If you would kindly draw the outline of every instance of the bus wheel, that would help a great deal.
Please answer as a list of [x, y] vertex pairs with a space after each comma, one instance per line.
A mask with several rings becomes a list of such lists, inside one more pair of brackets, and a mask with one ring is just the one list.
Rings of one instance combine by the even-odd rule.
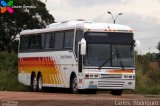
[[42, 76], [40, 75], [38, 76], [37, 85], [38, 91], [42, 91], [43, 89], [43, 83]]
[[33, 75], [33, 77], [31, 83], [32, 90], [35, 92], [37, 91], [37, 80], [36, 75]]
[[88, 93], [91, 94], [96, 94], [97, 92], [97, 90], [96, 89], [95, 89], [88, 90]]
[[77, 94], [78, 93], [78, 89], [77, 78], [76, 76], [73, 76], [71, 80], [71, 83], [70, 87], [71, 91], [73, 94]]
[[111, 94], [117, 96], [121, 96], [123, 91], [124, 90], [113, 90], [112, 89]]
[[96, 94], [97, 92], [97, 90], [95, 89], [85, 89], [80, 91], [84, 94]]

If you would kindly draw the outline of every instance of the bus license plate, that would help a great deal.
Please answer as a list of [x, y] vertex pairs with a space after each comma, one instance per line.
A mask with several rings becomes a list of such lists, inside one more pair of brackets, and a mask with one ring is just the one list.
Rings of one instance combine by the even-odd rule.
[[89, 85], [89, 88], [97, 88], [97, 85]]

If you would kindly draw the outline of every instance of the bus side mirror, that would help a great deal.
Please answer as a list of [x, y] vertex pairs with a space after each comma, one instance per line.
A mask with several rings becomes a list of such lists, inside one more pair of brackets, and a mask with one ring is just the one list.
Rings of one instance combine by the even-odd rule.
[[83, 37], [80, 43], [80, 51], [81, 55], [86, 55], [86, 41]]
[[138, 55], [139, 55], [143, 54], [141, 52], [141, 44], [139, 40], [135, 40], [135, 50], [136, 50]]

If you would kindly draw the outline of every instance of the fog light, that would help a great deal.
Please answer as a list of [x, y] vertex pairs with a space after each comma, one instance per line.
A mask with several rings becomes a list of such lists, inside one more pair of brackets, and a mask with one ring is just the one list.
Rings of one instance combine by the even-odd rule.
[[89, 75], [87, 74], [84, 76], [87, 78], [89, 78]]
[[135, 79], [135, 76], [132, 77]]
[[98, 75], [95, 75], [95, 78], [98, 78]]
[[124, 78], [128, 78], [128, 75], [124, 75]]
[[93, 75], [90, 75], [90, 78], [93, 78]]
[[130, 78], [132, 78], [131, 74], [129, 77]]

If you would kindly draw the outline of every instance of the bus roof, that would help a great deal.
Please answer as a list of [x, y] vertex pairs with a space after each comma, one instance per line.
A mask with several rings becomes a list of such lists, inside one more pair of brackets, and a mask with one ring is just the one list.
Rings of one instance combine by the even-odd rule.
[[24, 30], [19, 34], [21, 35], [34, 34], [39, 33], [43, 33], [47, 32], [56, 31], [65, 30], [78, 28], [83, 29], [86, 31], [92, 31], [107, 32], [132, 32], [132, 29], [128, 26], [116, 24], [104, 23], [99, 23], [88, 21], [64, 21], [66, 22], [54, 23], [53, 23], [47, 26], [46, 28], [42, 29], [25, 30]]

